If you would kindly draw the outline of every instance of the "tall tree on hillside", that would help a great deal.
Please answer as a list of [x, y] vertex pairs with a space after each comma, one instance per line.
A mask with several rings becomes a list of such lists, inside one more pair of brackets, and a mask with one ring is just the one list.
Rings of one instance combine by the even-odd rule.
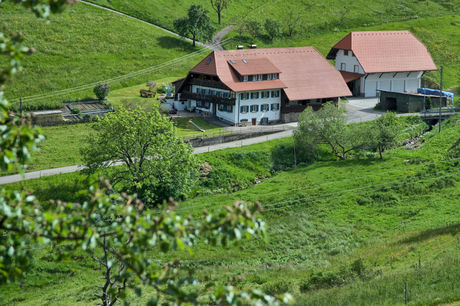
[[232, 0], [210, 0], [212, 8], [215, 10], [218, 16], [218, 23], [220, 26], [221, 22], [221, 15], [222, 11], [228, 7], [229, 3]]
[[284, 17], [283, 23], [285, 28], [286, 34], [290, 37], [292, 37], [298, 29], [301, 23], [301, 17], [293, 8], [289, 8], [286, 13]]
[[382, 155], [384, 151], [391, 148], [397, 144], [398, 129], [399, 123], [395, 113], [391, 112], [386, 112], [386, 113], [374, 121], [372, 123], [369, 130], [368, 139], [369, 139], [368, 143], [371, 149], [376, 149], [379, 154], [380, 159], [384, 159]]
[[187, 17], [179, 18], [174, 21], [174, 27], [179, 34], [184, 37], [191, 36], [194, 47], [197, 39], [205, 41], [209, 41], [212, 37], [215, 30], [211, 23], [211, 21], [207, 11], [200, 5], [191, 5], [188, 11]]

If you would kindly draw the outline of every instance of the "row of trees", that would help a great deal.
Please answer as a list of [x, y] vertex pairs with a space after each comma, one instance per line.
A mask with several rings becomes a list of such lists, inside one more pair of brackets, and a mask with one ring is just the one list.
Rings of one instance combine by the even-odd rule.
[[354, 125], [347, 125], [347, 118], [344, 111], [330, 102], [317, 111], [313, 111], [312, 108], [308, 108], [303, 112], [299, 118], [299, 124], [295, 134], [295, 140], [299, 149], [309, 152], [310, 160], [316, 154], [318, 146], [322, 144], [327, 145], [336, 157], [343, 160], [347, 159], [348, 155], [352, 152], [363, 150], [378, 152], [380, 159], [382, 159], [384, 151], [397, 145], [397, 138], [399, 130], [397, 117], [394, 113], [388, 112], [366, 126]]
[[[178, 215], [175, 210], [177, 203], [172, 201], [158, 209], [151, 209], [135, 194], [117, 193], [109, 181], [102, 179], [90, 187], [84, 200], [79, 203], [67, 203], [60, 201], [39, 202], [30, 192], [16, 190], [0, 192], [0, 285], [20, 280], [32, 266], [33, 249], [39, 246], [49, 246], [56, 261], [81, 251], [100, 264], [103, 277], [102, 286], [93, 288], [102, 305], [113, 305], [126, 297], [126, 290], [131, 289], [138, 295], [142, 294], [141, 284], [149, 287], [150, 305], [165, 304], [203, 304], [236, 305], [256, 304], [277, 305], [287, 303], [291, 300], [289, 295], [273, 297], [256, 290], [241, 291], [231, 286], [217, 286], [204, 290], [192, 272], [183, 267], [171, 253], [171, 262], [165, 263], [155, 259], [155, 253], [168, 253], [176, 249], [190, 249], [199, 241], [225, 246], [252, 236], [264, 236], [265, 224], [258, 216], [261, 206], [237, 203], [212, 213], [204, 212], [204, 218], [198, 220]], [[115, 181], [130, 178], [120, 189], [139, 193], [148, 200], [158, 201], [167, 195], [180, 195], [192, 172], [188, 171], [194, 164], [189, 147], [177, 138], [172, 124], [158, 114], [156, 109], [149, 115], [138, 110], [130, 113], [122, 109], [118, 114], [110, 115], [96, 125], [96, 134], [91, 143], [95, 148], [87, 148], [85, 154], [91, 171], [97, 167], [106, 167], [108, 160], [120, 159], [125, 165], [113, 172]], [[16, 166], [21, 168], [30, 160], [31, 154], [43, 139], [40, 129], [32, 126], [29, 119], [10, 113], [9, 104], [3, 95], [4, 86], [21, 67], [21, 59], [33, 51], [24, 45], [22, 32], [5, 35], [0, 32], [0, 54], [7, 59], [0, 62], [9, 64], [0, 72], [0, 122], [2, 129], [0, 136], [0, 164], [3, 170], [10, 170]], [[68, 0], [11, 0], [33, 11], [37, 16], [46, 18], [52, 13], [58, 12], [75, 2]], [[175, 177], [179, 168], [188, 173], [185, 179]]]

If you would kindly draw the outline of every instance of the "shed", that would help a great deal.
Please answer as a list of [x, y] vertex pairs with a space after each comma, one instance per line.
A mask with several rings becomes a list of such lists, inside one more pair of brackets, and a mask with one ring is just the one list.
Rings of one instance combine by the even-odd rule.
[[[400, 113], [411, 113], [420, 112], [430, 107], [427, 102], [428, 98], [431, 98], [431, 107], [439, 107], [440, 96], [418, 94], [412, 93], [405, 93], [395, 92], [380, 90], [379, 101], [377, 107], [382, 110], [387, 111], [396, 111]], [[442, 97], [442, 106], [446, 106], [446, 97]]]

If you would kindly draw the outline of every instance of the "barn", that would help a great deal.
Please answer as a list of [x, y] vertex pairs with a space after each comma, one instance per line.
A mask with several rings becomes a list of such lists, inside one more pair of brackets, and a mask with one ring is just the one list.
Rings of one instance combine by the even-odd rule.
[[398, 92], [410, 92], [416, 93], [421, 84], [421, 78], [426, 71], [438, 70], [429, 52], [424, 44], [420, 41], [409, 31], [368, 31], [364, 32], [351, 32], [334, 46], [333, 46], [326, 58], [330, 60], [335, 60], [337, 70], [339, 70], [354, 96], [376, 97], [379, 90]]

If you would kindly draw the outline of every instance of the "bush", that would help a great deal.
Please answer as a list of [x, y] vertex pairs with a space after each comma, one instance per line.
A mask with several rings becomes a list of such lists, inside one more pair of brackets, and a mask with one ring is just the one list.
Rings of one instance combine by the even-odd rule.
[[89, 114], [85, 114], [83, 117], [83, 121], [86, 121], [87, 122], [91, 121], [91, 116]]
[[106, 83], [107, 84], [105, 84], [100, 83], [96, 85], [93, 90], [96, 96], [99, 100], [105, 100], [108, 95], [110, 91], [110, 85]]
[[264, 26], [265, 29], [271, 40], [272, 39], [273, 40], [275, 38], [280, 36], [281, 34], [281, 23], [276, 20], [270, 19], [266, 19]]
[[307, 138], [295, 136], [293, 142], [276, 146], [272, 150], [272, 160], [273, 164], [272, 169], [274, 171], [280, 171], [284, 169], [292, 167], [295, 165], [304, 164], [308, 164], [313, 162], [319, 159], [319, 151], [317, 147], [311, 142]]
[[425, 101], [425, 109], [429, 110], [430, 109], [432, 108], [432, 102], [431, 97], [428, 96]]
[[281, 294], [288, 292], [292, 292], [293, 283], [289, 281], [283, 280], [279, 281], [275, 281], [266, 283], [262, 286], [263, 291], [268, 294], [272, 295], [276, 295]]
[[163, 83], [162, 85], [158, 87], [157, 92], [160, 94], [166, 94], [167, 90], [166, 91], [166, 87]]
[[330, 288], [330, 287], [343, 285], [345, 282], [343, 272], [334, 272], [328, 271], [326, 272], [314, 272], [309, 278], [302, 281], [299, 287], [301, 292], [306, 292], [310, 290], [322, 288]]
[[81, 110], [78, 108], [72, 108], [72, 113], [77, 115], [80, 116], [81, 114]]

